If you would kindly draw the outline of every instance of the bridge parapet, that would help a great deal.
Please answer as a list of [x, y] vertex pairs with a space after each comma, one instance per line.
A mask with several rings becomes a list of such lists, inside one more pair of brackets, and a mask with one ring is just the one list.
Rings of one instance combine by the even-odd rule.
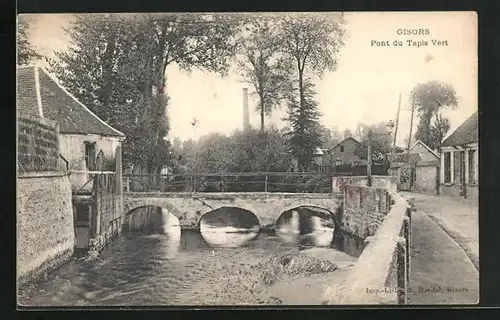
[[303, 192], [316, 193], [332, 193], [332, 178], [335, 174], [330, 173], [310, 172], [248, 172], [230, 173], [224, 172], [222, 173], [206, 173], [176, 174], [160, 175], [144, 174], [138, 175], [128, 174], [124, 175], [124, 192], [147, 192], [151, 191], [172, 192], [288, 192], [299, 193]]
[[409, 284], [411, 236], [411, 205], [397, 193], [390, 192], [388, 205], [391, 209], [373, 235], [368, 235], [365, 239], [366, 246], [355, 265], [343, 282], [340, 287], [331, 287], [326, 291], [324, 304], [406, 304]]

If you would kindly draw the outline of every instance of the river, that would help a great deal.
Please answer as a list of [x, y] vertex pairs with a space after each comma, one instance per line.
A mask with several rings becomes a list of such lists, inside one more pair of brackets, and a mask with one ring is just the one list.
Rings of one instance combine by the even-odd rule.
[[[357, 258], [329, 247], [333, 234], [333, 229], [319, 227], [312, 233], [302, 237], [289, 228], [284, 228], [275, 235], [260, 233], [255, 229], [246, 229], [227, 227], [202, 226], [201, 231], [181, 230], [174, 223], [161, 233], [126, 232], [117, 238], [93, 259], [75, 257], [69, 262], [45, 276], [37, 282], [19, 290], [19, 304], [26, 306], [153, 306], [186, 305], [291, 304], [320, 304], [326, 286], [334, 286], [341, 281]], [[299, 270], [286, 274], [285, 269], [290, 270], [291, 266], [278, 266], [279, 271], [272, 282], [266, 280], [272, 271], [263, 276], [266, 260], [281, 255], [286, 254], [295, 257], [293, 261], [298, 266], [303, 258], [311, 265], [325, 259], [336, 265], [335, 271], [303, 272]]]

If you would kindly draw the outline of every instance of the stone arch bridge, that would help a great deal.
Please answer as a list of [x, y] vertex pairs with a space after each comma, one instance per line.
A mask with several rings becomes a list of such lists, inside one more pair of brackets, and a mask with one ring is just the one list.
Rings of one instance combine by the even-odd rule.
[[135, 209], [146, 206], [155, 206], [163, 208], [178, 218], [182, 229], [195, 228], [199, 228], [199, 224], [202, 218], [205, 214], [223, 207], [235, 207], [247, 210], [251, 212], [258, 218], [260, 226], [264, 228], [271, 228], [282, 213], [303, 206], [320, 208], [328, 211], [332, 214], [335, 221], [339, 221], [335, 215], [342, 201], [339, 195], [333, 194], [303, 193], [181, 193], [177, 192], [169, 193], [124, 193], [124, 209], [126, 217]]

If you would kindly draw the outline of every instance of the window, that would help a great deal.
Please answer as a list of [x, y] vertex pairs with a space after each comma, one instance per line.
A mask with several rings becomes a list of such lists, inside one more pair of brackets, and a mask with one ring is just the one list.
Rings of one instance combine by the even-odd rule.
[[85, 144], [85, 159], [86, 169], [90, 171], [95, 171], [96, 157], [96, 142], [92, 142], [86, 141]]
[[450, 152], [446, 152], [445, 154], [444, 152], [444, 183], [451, 183], [451, 154]]
[[476, 154], [477, 150], [469, 150], [468, 153], [468, 184], [471, 185], [475, 185], [476, 183], [476, 178], [475, 180], [476, 174]]
[[344, 151], [344, 146], [340, 146], [340, 152], [343, 153]]

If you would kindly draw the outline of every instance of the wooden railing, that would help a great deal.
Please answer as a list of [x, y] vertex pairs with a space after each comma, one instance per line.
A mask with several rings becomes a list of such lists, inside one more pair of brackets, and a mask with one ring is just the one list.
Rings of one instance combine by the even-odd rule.
[[96, 179], [96, 177], [101, 176], [115, 176], [117, 172], [109, 171], [90, 171], [74, 170], [70, 170], [70, 180], [72, 185], [72, 189], [75, 194], [80, 194], [81, 192], [89, 194], [92, 193]]
[[332, 193], [332, 177], [335, 175], [331, 173], [307, 173], [285, 172], [246, 172], [244, 173], [211, 173], [189, 174], [179, 174], [157, 175], [149, 174], [137, 175], [127, 174], [123, 175], [124, 187], [124, 192], [150, 192], [154, 191], [167, 192], [280, 192], [303, 193]]

